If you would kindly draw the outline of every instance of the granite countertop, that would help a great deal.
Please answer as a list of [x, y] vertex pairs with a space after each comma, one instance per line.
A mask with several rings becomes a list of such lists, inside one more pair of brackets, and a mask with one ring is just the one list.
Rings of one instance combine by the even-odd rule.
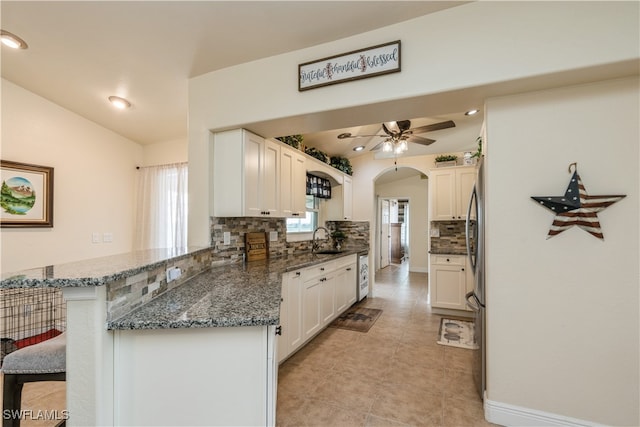
[[107, 329], [151, 329], [274, 325], [278, 325], [281, 297], [281, 281], [282, 267], [279, 263], [266, 260], [234, 264], [212, 268], [199, 274], [173, 290], [168, 291], [126, 315], [107, 324]]
[[17, 272], [3, 274], [0, 283], [0, 288], [54, 287], [74, 287], [101, 286], [119, 279], [128, 277], [161, 264], [169, 259], [175, 260], [194, 255], [202, 251], [209, 251], [211, 248], [193, 247], [188, 248], [144, 250], [80, 261], [25, 270]]
[[[338, 254], [316, 254], [304, 252], [252, 262], [238, 262], [212, 267], [123, 316], [107, 322], [107, 329], [114, 330], [247, 326], [274, 325], [279, 324], [282, 274], [353, 254], [364, 254], [369, 248], [347, 248]], [[66, 264], [22, 271], [2, 278], [0, 288], [101, 286], [122, 278], [131, 276], [167, 261], [194, 255], [201, 251], [208, 251], [212, 248], [189, 248], [182, 250], [159, 250], [141, 251]]]
[[279, 325], [282, 274], [288, 272], [346, 256], [366, 252], [363, 248], [344, 249], [340, 254], [316, 254], [305, 252], [264, 260], [230, 264], [212, 268], [192, 278], [177, 288], [173, 289], [122, 317], [109, 322], [106, 327], [112, 330], [220, 327]]

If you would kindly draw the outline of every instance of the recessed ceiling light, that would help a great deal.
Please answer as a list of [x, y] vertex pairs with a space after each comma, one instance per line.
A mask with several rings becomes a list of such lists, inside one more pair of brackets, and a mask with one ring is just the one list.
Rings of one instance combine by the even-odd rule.
[[357, 146], [353, 148], [353, 151], [357, 151], [356, 152], [364, 150], [365, 146], [359, 145], [361, 146]]
[[0, 30], [0, 39], [3, 44], [11, 48], [16, 49], [27, 49], [28, 47], [27, 43], [19, 37], [9, 32], [4, 30]]
[[470, 110], [466, 112], [465, 111], [465, 115], [469, 116], [477, 114], [480, 111], [477, 109], [473, 109], [471, 110]]
[[131, 107], [131, 103], [127, 100], [123, 98], [116, 96], [111, 96], [107, 99], [117, 108], [120, 109], [126, 109], [130, 107]]

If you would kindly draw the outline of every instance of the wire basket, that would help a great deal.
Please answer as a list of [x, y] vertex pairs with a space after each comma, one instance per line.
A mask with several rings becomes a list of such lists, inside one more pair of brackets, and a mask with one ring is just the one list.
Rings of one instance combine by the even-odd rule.
[[6, 355], [21, 348], [41, 342], [61, 334], [66, 328], [66, 304], [63, 298], [61, 289], [55, 288], [27, 288], [23, 289], [0, 289], [0, 367]]

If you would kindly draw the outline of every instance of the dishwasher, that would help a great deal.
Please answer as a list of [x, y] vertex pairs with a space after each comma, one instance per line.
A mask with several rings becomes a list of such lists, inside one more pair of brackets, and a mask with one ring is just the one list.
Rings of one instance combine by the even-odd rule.
[[358, 285], [357, 300], [360, 301], [365, 298], [368, 294], [369, 290], [369, 280], [368, 276], [369, 272], [368, 253], [360, 253], [358, 257]]

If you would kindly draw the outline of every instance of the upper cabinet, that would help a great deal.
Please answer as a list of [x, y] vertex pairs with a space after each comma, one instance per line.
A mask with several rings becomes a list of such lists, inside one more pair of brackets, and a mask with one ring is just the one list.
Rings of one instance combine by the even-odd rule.
[[296, 218], [305, 216], [306, 212], [306, 158], [300, 151], [293, 149], [288, 149], [282, 146], [281, 155], [280, 184], [280, 207], [283, 216]]
[[327, 210], [328, 220], [353, 220], [353, 182], [351, 177], [347, 175], [344, 175], [342, 185], [338, 185], [332, 188], [331, 195], [331, 199], [327, 201]]
[[213, 215], [222, 217], [237, 216], [281, 216], [280, 207], [280, 176], [281, 148], [279, 144], [264, 139], [243, 129], [231, 130], [214, 134], [213, 161]]
[[329, 220], [352, 220], [352, 178], [338, 170], [291, 147], [278, 141], [263, 138], [244, 129], [235, 129], [214, 134], [212, 156], [213, 203], [212, 214], [217, 217], [286, 217], [297, 218], [306, 216], [306, 171], [328, 177], [337, 184], [332, 189], [332, 198], [328, 200]]
[[429, 192], [431, 201], [430, 205], [431, 211], [430, 220], [462, 220], [466, 219], [468, 205], [471, 193], [476, 176], [476, 170], [475, 166], [466, 166], [437, 169], [431, 170], [429, 178]]

